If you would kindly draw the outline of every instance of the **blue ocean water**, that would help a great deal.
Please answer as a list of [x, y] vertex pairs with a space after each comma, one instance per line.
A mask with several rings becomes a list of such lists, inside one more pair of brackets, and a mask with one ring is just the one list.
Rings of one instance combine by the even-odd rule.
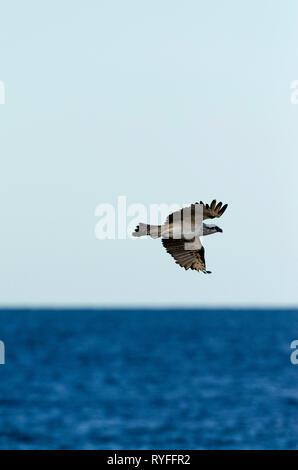
[[5, 343], [6, 363], [0, 366], [0, 449], [298, 449], [298, 367], [290, 363], [290, 342], [298, 337], [298, 310], [170, 310], [0, 310], [0, 339]]

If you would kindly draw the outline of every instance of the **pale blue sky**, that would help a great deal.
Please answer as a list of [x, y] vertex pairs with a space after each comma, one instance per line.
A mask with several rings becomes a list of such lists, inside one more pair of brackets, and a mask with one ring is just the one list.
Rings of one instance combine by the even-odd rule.
[[[0, 298], [1, 305], [256, 305], [285, 305], [298, 303], [297, 274], [298, 205], [297, 196], [298, 106], [290, 104], [290, 83], [298, 78], [298, 4], [296, 0], [241, 1], [155, 0], [148, 2], [138, 1], [12, 1], [1, 5], [0, 50], [0, 78], [6, 84], [6, 104], [0, 106], [1, 203]], [[204, 240], [208, 268], [214, 273], [209, 276], [185, 271], [175, 265], [158, 240], [98, 241], [94, 237], [95, 207], [102, 202], [116, 203], [118, 195], [126, 195], [129, 203], [185, 202], [217, 198], [229, 203], [229, 209], [220, 223], [225, 232]]]

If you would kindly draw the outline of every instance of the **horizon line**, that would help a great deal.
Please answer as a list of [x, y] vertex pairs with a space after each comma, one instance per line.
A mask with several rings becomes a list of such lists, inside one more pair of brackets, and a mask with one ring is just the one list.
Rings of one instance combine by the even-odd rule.
[[147, 306], [142, 304], [138, 305], [126, 305], [122, 306], [114, 305], [58, 305], [0, 305], [0, 311], [23, 311], [54, 310], [52, 311], [60, 310], [69, 311], [73, 310], [98, 311], [109, 311], [121, 310], [125, 311], [134, 310], [134, 311], [141, 310], [239, 310], [243, 311], [250, 310], [257, 310], [261, 311], [266, 310], [283, 311], [298, 310], [298, 305], [275, 305], [265, 304], [257, 305], [259, 304], [245, 305], [185, 305], [187, 306], [179, 305], [151, 305]]

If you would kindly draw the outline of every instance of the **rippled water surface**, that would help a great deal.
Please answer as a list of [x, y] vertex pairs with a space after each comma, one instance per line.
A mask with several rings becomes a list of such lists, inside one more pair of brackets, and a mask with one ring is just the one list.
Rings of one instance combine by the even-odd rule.
[[176, 310], [18, 310], [0, 311], [0, 339], [5, 343], [6, 365], [0, 365], [0, 448], [5, 449], [260, 449], [298, 449], [298, 367], [290, 363], [290, 342], [298, 337], [298, 311]]

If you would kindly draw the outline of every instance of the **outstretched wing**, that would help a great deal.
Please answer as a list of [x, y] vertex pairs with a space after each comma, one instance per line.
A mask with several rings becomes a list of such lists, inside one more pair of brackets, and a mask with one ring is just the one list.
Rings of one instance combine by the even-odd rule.
[[202, 205], [203, 207], [201, 218], [203, 215], [203, 220], [216, 218], [221, 217], [226, 210], [229, 204], [224, 204], [224, 206], [222, 202], [217, 203], [216, 200], [213, 200], [210, 205], [205, 204], [201, 201], [191, 205], [178, 211], [172, 213], [166, 218], [166, 223], [171, 223], [175, 220], [186, 219], [186, 220], [190, 217], [192, 221], [196, 219], [198, 222], [200, 215], [199, 206]]
[[193, 240], [189, 241], [183, 239], [163, 238], [162, 243], [168, 253], [175, 259], [176, 263], [183, 267], [187, 270], [190, 268], [193, 270], [201, 271], [205, 273], [210, 273], [210, 271], [206, 271], [205, 259], [204, 255], [205, 251], [199, 240], [194, 238]]
[[201, 200], [200, 202], [203, 206], [203, 220], [217, 218], [221, 217], [227, 208], [228, 204], [223, 205], [223, 203], [222, 202], [216, 203], [216, 200], [213, 200], [210, 205], [206, 204], [204, 204]]

